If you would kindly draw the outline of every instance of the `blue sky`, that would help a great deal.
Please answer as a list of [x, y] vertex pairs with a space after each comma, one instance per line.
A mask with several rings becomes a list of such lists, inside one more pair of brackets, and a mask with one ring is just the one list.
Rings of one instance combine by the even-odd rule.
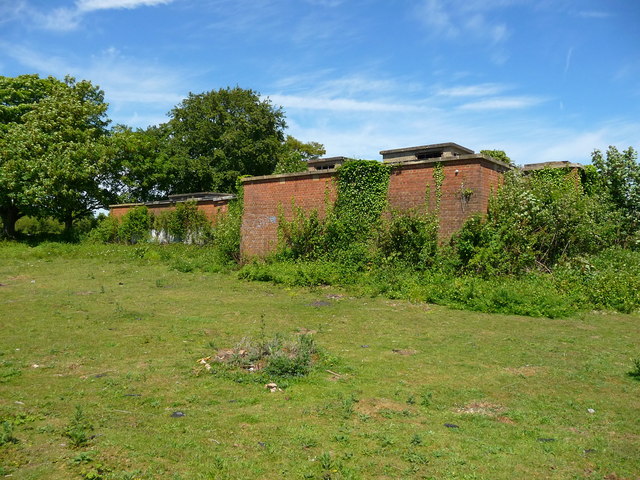
[[141, 128], [167, 120], [167, 112], [191, 92], [197, 93], [235, 85], [257, 91], [285, 110], [290, 134], [302, 140], [323, 142], [328, 154], [379, 159], [379, 150], [452, 141], [478, 151], [485, 148], [503, 149], [519, 164], [541, 161], [564, 160], [588, 163], [593, 148], [640, 146], [640, 0], [87, 0], [0, 0], [0, 75], [11, 76], [30, 73], [91, 80], [105, 90], [111, 121]]

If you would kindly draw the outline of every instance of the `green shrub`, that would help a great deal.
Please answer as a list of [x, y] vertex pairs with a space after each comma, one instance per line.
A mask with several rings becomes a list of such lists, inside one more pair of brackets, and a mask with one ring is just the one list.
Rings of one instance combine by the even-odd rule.
[[433, 264], [436, 255], [438, 243], [438, 220], [434, 215], [421, 213], [414, 211], [406, 212], [392, 212], [382, 221], [376, 241], [378, 252], [384, 262], [394, 262], [399, 261], [413, 266], [417, 269], [423, 269]]
[[640, 380], [640, 358], [637, 358], [633, 360], [633, 367], [628, 373], [627, 371], [627, 375], [637, 380]]
[[221, 260], [225, 263], [238, 263], [240, 259], [241, 230], [242, 218], [242, 204], [240, 200], [234, 200], [229, 203], [227, 212], [221, 215], [217, 218], [212, 231], [213, 245], [219, 254]]
[[211, 231], [211, 225], [206, 215], [200, 210], [199, 210], [195, 201], [191, 200], [190, 201], [178, 203], [173, 211], [165, 212], [154, 225], [155, 230], [159, 232], [163, 231], [171, 238], [176, 241], [187, 243], [205, 243]]
[[123, 217], [118, 229], [117, 237], [119, 241], [129, 244], [134, 244], [146, 242], [150, 239], [150, 232], [153, 220], [153, 217], [146, 206], [137, 206], [128, 211]]
[[453, 239], [464, 270], [488, 276], [507, 274], [519, 274], [536, 269], [548, 272], [559, 260], [582, 254], [594, 253], [614, 243], [619, 229], [619, 218], [603, 198], [584, 194], [579, 174], [558, 169], [544, 169], [525, 176], [518, 172], [511, 172], [505, 176], [505, 184], [491, 200], [487, 217], [481, 221], [478, 217], [471, 218]]
[[117, 217], [107, 216], [99, 220], [97, 226], [88, 234], [87, 238], [90, 242], [111, 243], [118, 241], [118, 234], [120, 227], [120, 222]]
[[282, 258], [297, 259], [316, 259], [326, 254], [327, 243], [326, 234], [327, 220], [319, 218], [318, 210], [314, 209], [307, 213], [301, 208], [294, 205], [293, 206], [293, 218], [288, 222], [281, 213], [279, 221], [279, 246], [277, 255]]
[[17, 232], [27, 235], [54, 234], [61, 234], [64, 229], [64, 225], [56, 219], [49, 217], [40, 217], [24, 216], [17, 221], [15, 227]]

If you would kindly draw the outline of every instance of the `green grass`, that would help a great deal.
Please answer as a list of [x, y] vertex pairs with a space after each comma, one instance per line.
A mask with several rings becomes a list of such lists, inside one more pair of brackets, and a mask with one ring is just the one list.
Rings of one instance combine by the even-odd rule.
[[[335, 288], [287, 288], [238, 280], [233, 273], [202, 272], [203, 255], [161, 248], [43, 244], [37, 247], [0, 243], [0, 416], [0, 473], [18, 479], [370, 479], [374, 478], [567, 479], [637, 478], [640, 467], [640, 382], [628, 374], [640, 354], [640, 316], [596, 313], [553, 319], [457, 311], [428, 304], [378, 298], [357, 298]], [[224, 348], [232, 348], [243, 339], [310, 332], [323, 354], [322, 364], [306, 377], [286, 379], [281, 392], [271, 393], [248, 375], [204, 370], [198, 360]], [[175, 264], [178, 253], [185, 263]]]

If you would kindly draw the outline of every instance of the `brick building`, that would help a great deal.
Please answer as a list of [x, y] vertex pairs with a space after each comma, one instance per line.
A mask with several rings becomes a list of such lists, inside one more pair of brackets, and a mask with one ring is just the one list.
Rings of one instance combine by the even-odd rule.
[[[441, 165], [444, 176], [440, 190], [441, 194], [439, 211], [440, 235], [444, 240], [459, 229], [467, 218], [476, 213], [486, 213], [490, 196], [500, 184], [504, 173], [513, 167], [491, 157], [475, 153], [469, 149], [453, 143], [435, 144], [381, 151], [382, 161], [392, 167], [388, 191], [389, 206], [394, 210], [427, 209], [435, 212], [437, 201], [437, 189], [434, 174], [436, 165]], [[293, 217], [294, 205], [306, 211], [317, 210], [321, 217], [325, 215], [327, 206], [333, 204], [337, 197], [336, 171], [348, 159], [342, 156], [309, 160], [307, 172], [250, 177], [242, 179], [244, 190], [244, 209], [241, 231], [241, 252], [244, 258], [266, 255], [276, 249], [278, 237], [278, 218], [282, 213], [288, 221]], [[132, 208], [145, 204], [155, 216], [174, 209], [177, 203], [194, 200], [199, 210], [203, 211], [214, 224], [218, 215], [227, 211], [228, 203], [236, 196], [225, 193], [205, 192], [170, 196], [166, 199], [154, 202], [110, 205], [110, 214], [115, 217], [121, 217]]]
[[[491, 193], [501, 184], [503, 174], [512, 167], [491, 157], [475, 153], [469, 149], [453, 143], [436, 144], [382, 151], [383, 162], [392, 165], [388, 194], [389, 205], [392, 209], [400, 211], [416, 208], [435, 209], [437, 189], [433, 174], [436, 164], [442, 165], [444, 176], [442, 184], [439, 214], [441, 239], [447, 238], [461, 227], [465, 220], [474, 213], [486, 213]], [[244, 207], [241, 250], [244, 257], [261, 256], [271, 252], [275, 249], [278, 237], [278, 218], [281, 213], [288, 219], [292, 218], [294, 205], [308, 211], [316, 208], [321, 216], [325, 214], [327, 204], [335, 202], [337, 195], [336, 168], [345, 161], [343, 156], [310, 161], [306, 172], [244, 178]]]
[[229, 202], [237, 197], [234, 195], [226, 193], [205, 192], [195, 193], [170, 195], [165, 199], [157, 201], [142, 203], [133, 203], [109, 205], [110, 215], [117, 218], [121, 218], [130, 210], [138, 206], [146, 206], [152, 214], [157, 216], [164, 212], [175, 210], [176, 204], [188, 201], [194, 201], [198, 209], [203, 212], [213, 224], [217, 216], [227, 211]]

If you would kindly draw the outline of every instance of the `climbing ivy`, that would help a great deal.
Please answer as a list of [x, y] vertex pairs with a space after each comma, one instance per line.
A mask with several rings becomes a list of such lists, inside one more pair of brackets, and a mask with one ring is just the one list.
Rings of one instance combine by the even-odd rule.
[[436, 214], [439, 214], [440, 210], [441, 203], [442, 197], [442, 188], [445, 176], [444, 173], [444, 169], [442, 163], [438, 163], [435, 164], [432, 176], [434, 180], [435, 186], [435, 190], [436, 202], [435, 204]]
[[287, 258], [300, 258], [339, 257], [341, 262], [352, 263], [361, 263], [374, 254], [376, 230], [381, 224], [381, 216], [387, 205], [387, 194], [391, 170], [390, 166], [375, 161], [351, 160], [342, 165], [337, 172], [337, 199], [334, 205], [327, 205], [326, 214], [322, 219], [316, 211], [306, 212], [294, 205], [292, 219], [288, 221], [280, 214], [279, 225], [279, 256]]
[[390, 166], [375, 161], [353, 160], [347, 162], [340, 167], [337, 177], [338, 187], [338, 196], [335, 210], [336, 220], [342, 224], [346, 232], [356, 238], [360, 239], [369, 235], [373, 227], [379, 223], [381, 214], [387, 205], [387, 194], [391, 170]]

